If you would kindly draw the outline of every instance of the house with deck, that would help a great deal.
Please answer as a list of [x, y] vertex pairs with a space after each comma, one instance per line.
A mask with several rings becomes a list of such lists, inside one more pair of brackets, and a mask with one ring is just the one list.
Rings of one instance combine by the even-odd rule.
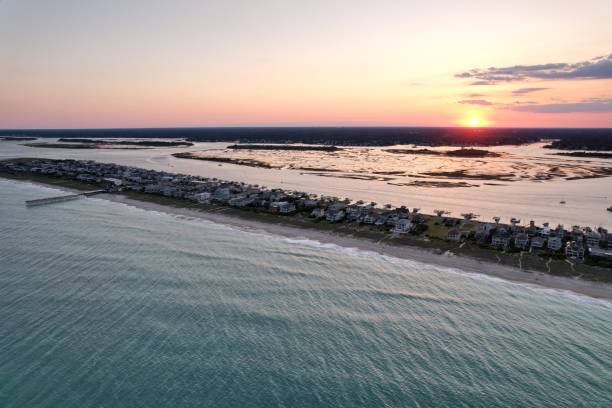
[[459, 229], [454, 228], [450, 230], [449, 230], [447, 234], [447, 239], [451, 241], [460, 241], [462, 237], [462, 233], [461, 232]]
[[310, 217], [317, 219], [320, 219], [325, 218], [325, 209], [321, 208], [314, 208], [310, 214]]
[[584, 236], [586, 243], [589, 248], [595, 248], [600, 246], [601, 236], [599, 232], [595, 231], [588, 227], [586, 227], [584, 232]]
[[274, 202], [270, 203], [270, 211], [285, 215], [291, 214], [295, 212], [296, 210], [296, 206], [292, 203], [285, 201], [281, 201], [277, 202]]
[[346, 213], [342, 210], [328, 210], [326, 214], [326, 220], [333, 223], [342, 221], [345, 217]]
[[576, 241], [567, 242], [565, 249], [565, 254], [568, 258], [580, 261], [584, 261], [585, 251], [584, 246], [580, 243]]
[[410, 219], [406, 218], [402, 218], [397, 221], [394, 228], [392, 230], [393, 233], [402, 234], [408, 233], [409, 232], [413, 229], [414, 225]]
[[550, 235], [548, 239], [547, 244], [547, 248], [552, 251], [560, 251], [563, 245], [563, 239], [560, 237], [556, 235]]
[[545, 247], [547, 242], [546, 238], [541, 236], [535, 236], [531, 238], [531, 242], [530, 247], [533, 248], [537, 249], [541, 249]]
[[509, 233], [505, 228], [501, 227], [495, 231], [495, 232], [492, 237], [492, 241], [491, 242], [492, 246], [497, 247], [506, 247], [510, 244], [511, 237]]
[[524, 232], [520, 232], [515, 235], [514, 240], [515, 247], [519, 249], [524, 250], [528, 248], [529, 244], [529, 236], [528, 234]]

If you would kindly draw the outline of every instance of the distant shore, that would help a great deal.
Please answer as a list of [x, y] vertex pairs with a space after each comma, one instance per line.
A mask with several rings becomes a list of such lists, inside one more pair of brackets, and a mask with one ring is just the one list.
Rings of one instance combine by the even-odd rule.
[[72, 138], [61, 138], [54, 142], [37, 142], [24, 144], [23, 146], [43, 148], [70, 149], [130, 149], [128, 150], [165, 147], [186, 147], [193, 146], [193, 143], [184, 141], [168, 141], [146, 140], [112, 140], [94, 139]]
[[[552, 275], [541, 271], [519, 268], [469, 256], [455, 254], [454, 251], [443, 251], [425, 248], [390, 240], [382, 240], [364, 233], [359, 235], [317, 228], [305, 228], [301, 225], [292, 225], [286, 217], [262, 217], [247, 213], [243, 214], [233, 209], [216, 207], [206, 208], [177, 200], [130, 192], [131, 193], [102, 194], [97, 197], [143, 209], [202, 219], [250, 231], [260, 231], [289, 238], [314, 240], [318, 242], [373, 252], [398, 258], [407, 259], [448, 268], [458, 269], [464, 272], [482, 274], [509, 281], [576, 293], [588, 296], [612, 301], [612, 285], [608, 283], [589, 281], [583, 279]], [[91, 186], [81, 183], [62, 180], [48, 180], [32, 178], [11, 178], [57, 188], [72, 192], [91, 188]]]

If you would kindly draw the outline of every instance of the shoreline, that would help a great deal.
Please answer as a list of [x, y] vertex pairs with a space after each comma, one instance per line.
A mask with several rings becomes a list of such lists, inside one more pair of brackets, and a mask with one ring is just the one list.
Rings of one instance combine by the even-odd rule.
[[[598, 299], [612, 301], [612, 284], [548, 274], [540, 271], [520, 269], [516, 267], [446, 252], [439, 254], [427, 249], [406, 245], [397, 245], [362, 237], [351, 236], [334, 231], [298, 227], [277, 222], [270, 222], [245, 218], [194, 207], [170, 205], [157, 203], [150, 200], [134, 198], [122, 193], [112, 194], [104, 193], [95, 197], [131, 206], [145, 210], [197, 218], [251, 232], [261, 232], [291, 239], [306, 239], [325, 244], [332, 244], [346, 248], [355, 248], [361, 251], [367, 251], [401, 259], [406, 259], [452, 269], [468, 274], [474, 273], [516, 283], [526, 284], [532, 286], [570, 292]], [[34, 180], [0, 177], [2, 179], [29, 183], [71, 192], [79, 192], [77, 188]]]

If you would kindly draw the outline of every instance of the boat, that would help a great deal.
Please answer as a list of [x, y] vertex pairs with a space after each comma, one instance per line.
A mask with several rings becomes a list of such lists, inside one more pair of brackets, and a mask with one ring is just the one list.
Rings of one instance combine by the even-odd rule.
[[607, 208], [607, 211], [612, 212], [612, 206], [611, 206]]
[[566, 204], [566, 202], [567, 201], [564, 200], [560, 201], [560, 204]]

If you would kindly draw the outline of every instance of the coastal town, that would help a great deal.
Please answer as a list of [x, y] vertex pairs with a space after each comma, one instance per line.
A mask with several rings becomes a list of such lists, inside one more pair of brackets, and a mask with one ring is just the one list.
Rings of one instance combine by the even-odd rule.
[[333, 197], [319, 196], [305, 192], [266, 188], [262, 186], [182, 174], [178, 174], [92, 161], [39, 159], [13, 159], [0, 162], [0, 175], [33, 175], [77, 181], [95, 186], [109, 192], [135, 192], [189, 201], [193, 203], [235, 208], [254, 212], [307, 218], [314, 223], [341, 224], [368, 227], [385, 233], [393, 237], [408, 235], [428, 240], [438, 240], [462, 244], [468, 242], [484, 249], [515, 253], [528, 252], [538, 252], [540, 256], [577, 263], [588, 262], [593, 265], [612, 268], [612, 233], [601, 227], [552, 225], [545, 223], [538, 225], [533, 221], [523, 222], [512, 217], [509, 223], [502, 223], [500, 217], [494, 217], [491, 221], [477, 220], [478, 215], [466, 212], [459, 217], [451, 217], [446, 210], [436, 209], [430, 214], [421, 212], [419, 208], [396, 207]]

